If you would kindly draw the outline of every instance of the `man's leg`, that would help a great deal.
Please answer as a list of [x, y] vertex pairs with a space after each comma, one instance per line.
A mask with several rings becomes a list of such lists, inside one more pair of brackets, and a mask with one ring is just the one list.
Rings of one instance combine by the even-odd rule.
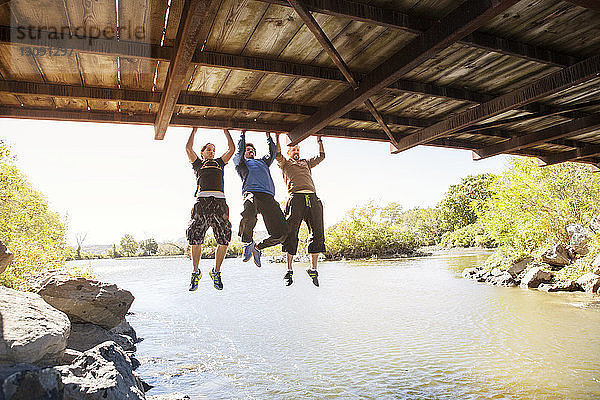
[[311, 195], [310, 202], [310, 206], [307, 213], [306, 220], [308, 228], [311, 233], [308, 247], [308, 251], [311, 255], [311, 268], [307, 270], [308, 275], [310, 276], [315, 286], [319, 286], [317, 267], [318, 258], [318, 254], [325, 251], [324, 234], [323, 207], [321, 202], [316, 195]]
[[257, 207], [257, 211], [262, 215], [267, 231], [270, 236], [259, 243], [256, 246], [259, 250], [279, 244], [283, 242], [287, 235], [287, 224], [283, 213], [279, 205], [272, 195], [264, 193], [255, 193], [255, 202]]
[[303, 196], [292, 196], [288, 201], [286, 205], [287, 225], [288, 229], [286, 238], [282, 244], [282, 251], [286, 253], [287, 271], [284, 277], [287, 286], [291, 285], [293, 281], [292, 279], [293, 271], [293, 256], [297, 253], [298, 239], [298, 234], [301, 222], [302, 222], [304, 210], [304, 200]]
[[253, 231], [257, 222], [257, 208], [255, 204], [253, 193], [249, 193], [244, 196], [243, 210], [241, 214], [242, 218], [240, 222], [239, 229], [239, 235], [243, 243], [248, 243], [252, 242], [253, 238]]
[[311, 196], [310, 206], [306, 220], [308, 228], [311, 234], [310, 239], [309, 237], [308, 252], [312, 255], [311, 262], [311, 268], [315, 270], [317, 269], [318, 254], [325, 252], [324, 221], [322, 201], [315, 195]]

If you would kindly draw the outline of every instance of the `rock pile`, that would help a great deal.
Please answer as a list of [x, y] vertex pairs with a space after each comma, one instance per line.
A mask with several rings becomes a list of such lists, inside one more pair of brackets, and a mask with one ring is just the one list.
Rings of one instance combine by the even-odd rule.
[[[141, 381], [134, 371], [140, 363], [134, 358], [135, 344], [140, 341], [125, 316], [134, 299], [131, 293], [116, 286], [92, 280], [70, 277], [56, 273], [47, 273], [33, 279], [36, 293], [20, 292], [0, 286], [0, 392], [0, 400], [38, 399], [67, 400], [97, 400], [146, 399], [145, 391], [152, 387]], [[187, 399], [184, 395], [174, 394], [169, 396], [149, 397], [147, 399]]]
[[0, 242], [0, 274], [5, 271], [8, 266], [12, 261], [14, 256], [7, 248], [1, 240]]
[[600, 295], [600, 255], [593, 261], [589, 268], [592, 272], [587, 273], [576, 280], [568, 281], [557, 281], [553, 273], [571, 264], [579, 257], [585, 256], [589, 252], [588, 243], [593, 239], [594, 235], [600, 235], [600, 214], [591, 220], [589, 224], [589, 229], [579, 224], [570, 224], [566, 228], [569, 239], [569, 244], [559, 243], [548, 248], [541, 256], [541, 262], [535, 261], [533, 257], [528, 257], [517, 261], [504, 271], [498, 268], [494, 268], [488, 271], [482, 267], [468, 268], [463, 271], [463, 277], [498, 286], [512, 287], [519, 286], [523, 288], [543, 290], [548, 292], [569, 291], [583, 291]]

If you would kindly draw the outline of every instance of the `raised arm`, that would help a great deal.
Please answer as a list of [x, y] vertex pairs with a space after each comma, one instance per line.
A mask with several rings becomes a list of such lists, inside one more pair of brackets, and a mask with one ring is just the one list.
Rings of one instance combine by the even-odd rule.
[[325, 159], [325, 154], [323, 142], [321, 136], [317, 136], [317, 140], [319, 145], [319, 155], [308, 160], [309, 167], [312, 168], [317, 165], [322, 161]]
[[246, 147], [245, 142], [245, 131], [244, 129], [241, 133], [240, 138], [238, 143], [238, 147], [233, 159], [234, 163], [236, 167], [240, 165], [241, 163], [245, 161], [244, 156], [245, 151]]
[[280, 133], [276, 133], [276, 154], [275, 158], [280, 166], [284, 164], [285, 163], [285, 159], [282, 154], [281, 152], [280, 137], [281, 134]]
[[226, 136], [228, 143], [228, 151], [221, 156], [222, 159], [224, 163], [228, 163], [235, 151], [235, 145], [231, 136], [231, 135], [227, 129], [223, 129]]
[[189, 138], [186, 144], [186, 151], [189, 159], [191, 163], [193, 163], [197, 160], [198, 156], [197, 155], [194, 151], [193, 149], [194, 137], [197, 130], [197, 128], [193, 128]]
[[262, 158], [268, 166], [270, 166], [275, 158], [276, 154], [276, 146], [270, 134], [270, 132], [266, 132], [267, 142], [269, 153], [270, 154], [266, 155]]

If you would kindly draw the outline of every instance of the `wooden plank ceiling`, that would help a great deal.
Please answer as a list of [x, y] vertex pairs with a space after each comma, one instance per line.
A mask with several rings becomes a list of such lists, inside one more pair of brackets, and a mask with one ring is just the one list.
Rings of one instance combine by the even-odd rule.
[[311, 135], [392, 142], [396, 153], [421, 144], [473, 150], [475, 160], [503, 153], [535, 156], [549, 165], [570, 160], [600, 165], [600, 10], [595, 0], [441, 0], [433, 1], [409, 0], [102, 0], [7, 0], [0, 2], [0, 117], [127, 123], [154, 125], [157, 139], [162, 139], [168, 126], [189, 126], [287, 132], [294, 144]]

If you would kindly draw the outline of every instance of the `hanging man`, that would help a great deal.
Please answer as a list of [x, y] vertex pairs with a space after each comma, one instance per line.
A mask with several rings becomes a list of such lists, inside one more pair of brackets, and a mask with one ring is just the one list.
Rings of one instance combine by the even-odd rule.
[[229, 220], [229, 211], [224, 192], [224, 167], [234, 154], [235, 145], [228, 130], [224, 130], [228, 143], [228, 150], [220, 157], [215, 159], [215, 145], [211, 143], [205, 144], [201, 150], [201, 157], [197, 156], [193, 149], [194, 136], [198, 128], [194, 128], [186, 144], [186, 152], [196, 175], [197, 187], [195, 195], [197, 199], [191, 213], [191, 220], [186, 233], [187, 239], [191, 247], [193, 269], [189, 291], [195, 291], [202, 275], [199, 269], [199, 263], [202, 252], [202, 245], [207, 230], [211, 226], [217, 245], [215, 256], [215, 267], [209, 273], [213, 281], [214, 287], [219, 290], [223, 289], [220, 269], [227, 250], [228, 245], [231, 239], [231, 224]]
[[[247, 262], [252, 257], [255, 264], [260, 268], [262, 249], [281, 243], [285, 239], [287, 232], [287, 226], [284, 215], [279, 205], [274, 199], [275, 187], [270, 172], [270, 167], [275, 157], [275, 144], [268, 131], [266, 134], [269, 153], [261, 158], [255, 158], [256, 150], [253, 144], [246, 142], [245, 131], [242, 131], [234, 161], [235, 167], [243, 182], [242, 191], [244, 202], [242, 216], [238, 232], [243, 243], [243, 262]], [[253, 239], [253, 233], [259, 212], [262, 215], [269, 237], [256, 244]]]
[[323, 211], [322, 201], [317, 197], [311, 173], [311, 169], [320, 163], [325, 157], [324, 147], [321, 137], [317, 137], [319, 148], [319, 155], [309, 159], [301, 159], [298, 145], [288, 147], [288, 160], [282, 155], [280, 142], [278, 133], [276, 147], [276, 158], [288, 188], [289, 196], [285, 210], [288, 226], [288, 235], [282, 246], [282, 250], [286, 253], [288, 269], [284, 277], [287, 287], [293, 283], [293, 256], [297, 253], [298, 239], [298, 234], [301, 222], [304, 220], [311, 234], [307, 251], [311, 254], [311, 266], [307, 271], [315, 286], [319, 286], [317, 267], [318, 255], [325, 250]]

